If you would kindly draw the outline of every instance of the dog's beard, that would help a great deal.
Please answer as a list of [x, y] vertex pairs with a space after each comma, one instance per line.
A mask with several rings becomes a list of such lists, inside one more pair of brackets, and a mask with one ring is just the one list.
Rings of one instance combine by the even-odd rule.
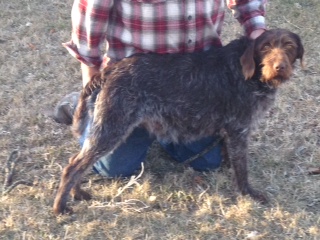
[[262, 68], [262, 74], [261, 81], [272, 87], [276, 88], [277, 87], [281, 84], [285, 82], [290, 79], [293, 70], [290, 64], [288, 67], [287, 65], [286, 70], [278, 72], [279, 71], [276, 71], [270, 67], [266, 67], [269, 65], [264, 65]]

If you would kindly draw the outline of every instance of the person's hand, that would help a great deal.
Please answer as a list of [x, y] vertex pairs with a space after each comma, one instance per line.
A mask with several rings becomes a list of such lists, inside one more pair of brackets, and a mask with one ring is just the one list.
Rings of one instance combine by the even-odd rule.
[[261, 34], [265, 32], [265, 29], [259, 29], [252, 31], [250, 35], [251, 40], [252, 39], [255, 39], [261, 35]]
[[81, 63], [82, 76], [83, 86], [84, 87], [91, 79], [94, 74], [99, 73], [99, 67], [90, 67], [86, 65], [83, 63]]

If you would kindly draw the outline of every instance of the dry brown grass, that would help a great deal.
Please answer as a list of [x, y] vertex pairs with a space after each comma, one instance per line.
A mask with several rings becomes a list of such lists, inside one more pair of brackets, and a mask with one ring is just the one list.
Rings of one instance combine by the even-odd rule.
[[[1, 84], [0, 99], [0, 160], [2, 166], [13, 149], [20, 149], [22, 154], [14, 180], [24, 179], [33, 181], [34, 187], [20, 185], [9, 194], [0, 198], [0, 239], [299, 239], [320, 239], [320, 175], [311, 176], [305, 173], [312, 167], [320, 167], [320, 129], [319, 125], [320, 99], [320, 58], [319, 29], [320, 2], [316, 0], [271, 0], [268, 7], [268, 26], [287, 28], [301, 35], [306, 49], [306, 70], [297, 69], [293, 81], [283, 87], [276, 103], [270, 114], [253, 136], [250, 148], [250, 177], [253, 185], [266, 191], [271, 200], [270, 206], [262, 206], [245, 197], [236, 198], [227, 172], [201, 174], [171, 162], [156, 144], [149, 153], [144, 175], [115, 198], [120, 188], [125, 186], [127, 180], [111, 180], [95, 181], [91, 176], [85, 186], [94, 194], [94, 201], [71, 203], [76, 213], [70, 216], [54, 217], [51, 209], [62, 167], [66, 165], [67, 158], [78, 149], [77, 141], [72, 138], [69, 128], [56, 124], [43, 114], [57, 103], [64, 94], [81, 88], [79, 64], [66, 53], [60, 43], [69, 40], [71, 1], [44, 0], [10, 1], [0, 0], [0, 80]], [[224, 30], [224, 42], [227, 42], [241, 32], [236, 22], [228, 15]], [[1, 173], [0, 182], [4, 180]]]

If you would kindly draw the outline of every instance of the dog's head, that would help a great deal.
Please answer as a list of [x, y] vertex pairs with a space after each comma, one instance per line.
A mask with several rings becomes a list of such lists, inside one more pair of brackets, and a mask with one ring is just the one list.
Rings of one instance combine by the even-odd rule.
[[299, 58], [302, 66], [304, 50], [300, 37], [296, 34], [284, 29], [275, 29], [266, 31], [256, 39], [251, 42], [245, 51], [240, 60], [242, 67], [242, 71], [246, 80], [250, 79], [256, 72], [257, 68], [261, 69], [261, 81], [265, 82], [275, 87], [284, 81], [288, 80], [292, 74], [294, 62]]

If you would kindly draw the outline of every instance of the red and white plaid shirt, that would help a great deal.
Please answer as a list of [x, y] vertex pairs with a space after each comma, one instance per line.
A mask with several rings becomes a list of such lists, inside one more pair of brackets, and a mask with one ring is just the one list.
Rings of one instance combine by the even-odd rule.
[[[107, 0], [75, 0], [72, 10], [72, 40], [64, 45], [75, 58], [89, 66], [100, 66], [103, 60], [101, 48], [106, 40], [107, 46], [105, 55], [105, 59], [119, 60], [135, 53], [144, 52], [168, 53], [183, 52], [190, 52], [207, 49], [212, 45], [221, 45], [220, 37], [221, 27], [223, 22], [225, 5], [223, 0]], [[265, 6], [266, 0], [227, 0], [228, 7], [233, 10], [234, 15], [243, 26], [247, 35], [257, 29], [265, 29]]]

